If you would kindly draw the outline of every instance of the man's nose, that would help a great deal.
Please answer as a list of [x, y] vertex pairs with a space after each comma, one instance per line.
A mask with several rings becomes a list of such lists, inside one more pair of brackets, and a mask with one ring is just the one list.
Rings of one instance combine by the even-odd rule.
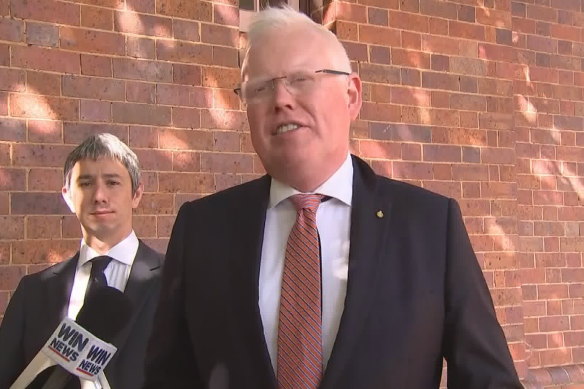
[[288, 85], [286, 79], [282, 78], [280, 79], [274, 79], [272, 84], [273, 92], [273, 98], [274, 104], [276, 108], [286, 107], [290, 108], [294, 106], [295, 102], [295, 96], [290, 90]]
[[102, 183], [97, 183], [95, 186], [94, 197], [94, 201], [97, 202], [106, 202], [107, 200], [107, 196], [106, 185]]

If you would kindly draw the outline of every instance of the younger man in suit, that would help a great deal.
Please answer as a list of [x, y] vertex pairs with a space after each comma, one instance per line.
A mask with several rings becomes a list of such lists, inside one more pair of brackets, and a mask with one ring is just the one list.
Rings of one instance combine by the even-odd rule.
[[167, 253], [159, 304], [148, 354], [146, 388], [207, 389], [438, 389], [444, 357], [447, 361], [449, 389], [517, 389], [521, 388], [481, 270], [476, 260], [456, 201], [420, 188], [376, 175], [365, 162], [349, 154], [350, 122], [358, 117], [361, 106], [361, 79], [353, 72], [344, 48], [331, 32], [291, 9], [269, 9], [258, 13], [248, 32], [248, 49], [242, 65], [242, 84], [237, 90], [246, 107], [252, 143], [269, 175], [184, 205], [176, 218]]
[[[104, 371], [111, 389], [139, 389], [143, 384], [145, 347], [150, 332], [152, 319], [158, 296], [160, 272], [163, 256], [151, 249], [137, 238], [132, 228], [132, 210], [138, 206], [143, 192], [138, 160], [134, 152], [115, 136], [105, 133], [90, 136], [70, 153], [64, 165], [64, 185], [62, 189], [63, 198], [79, 220], [83, 237], [78, 252], [70, 259], [35, 274], [24, 276], [9, 302], [0, 330], [0, 388], [8, 388], [17, 378], [34, 357], [63, 318], [67, 316], [74, 320], [83, 304], [90, 278], [96, 275], [91, 271], [101, 256], [107, 285], [122, 290], [132, 303], [133, 311], [128, 323], [112, 342], [119, 349]], [[82, 388], [101, 388], [100, 384], [95, 385], [87, 380]]]

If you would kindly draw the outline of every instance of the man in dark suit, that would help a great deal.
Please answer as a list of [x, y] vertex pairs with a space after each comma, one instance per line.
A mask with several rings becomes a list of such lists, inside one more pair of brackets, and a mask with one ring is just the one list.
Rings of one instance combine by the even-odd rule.
[[286, 8], [261, 11], [249, 29], [247, 53], [242, 66], [242, 85], [237, 91], [246, 107], [253, 145], [269, 175], [184, 205], [179, 212], [172, 232], [164, 270], [160, 301], [149, 346], [145, 388], [236, 389], [438, 389], [444, 357], [447, 361], [449, 389], [521, 389], [488, 289], [472, 249], [456, 201], [408, 184], [375, 175], [367, 164], [349, 153], [350, 122], [357, 117], [361, 106], [361, 80], [352, 71], [346, 53], [334, 35], [301, 14]]
[[[132, 303], [133, 310], [129, 321], [112, 342], [118, 350], [105, 370], [106, 380], [112, 389], [125, 389], [140, 388], [144, 380], [144, 360], [146, 346], [159, 293], [162, 256], [137, 239], [132, 227], [132, 210], [138, 206], [143, 192], [137, 156], [123, 143], [112, 134], [98, 134], [88, 138], [70, 153], [64, 166], [65, 182], [62, 192], [65, 200], [80, 222], [83, 237], [79, 251], [70, 259], [55, 265], [43, 271], [24, 277], [14, 293], [7, 308], [0, 329], [0, 388], [8, 388], [32, 360], [64, 317], [75, 318], [83, 303], [95, 261], [100, 258], [106, 258], [104, 273], [108, 286], [122, 290]], [[86, 381], [82, 388], [98, 388], [103, 387]]]

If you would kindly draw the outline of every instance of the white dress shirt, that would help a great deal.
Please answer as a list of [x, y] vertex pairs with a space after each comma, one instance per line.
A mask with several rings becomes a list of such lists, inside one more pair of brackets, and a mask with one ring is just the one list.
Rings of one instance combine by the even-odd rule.
[[[92, 266], [90, 260], [101, 255], [107, 255], [113, 258], [104, 271], [109, 286], [124, 292], [130, 274], [131, 268], [138, 250], [139, 242], [133, 230], [126, 238], [113, 247], [106, 254], [100, 254], [87, 245], [82, 238], [78, 261], [68, 307], [68, 317], [74, 320], [83, 304]], [[107, 386], [103, 386], [98, 382], [94, 383], [85, 379], [81, 384], [82, 389], [100, 389]]]
[[[323, 364], [326, 368], [334, 344], [343, 310], [348, 276], [348, 261], [350, 241], [350, 224], [353, 177], [352, 159], [349, 154], [341, 167], [325, 182], [313, 192], [332, 197], [328, 201], [321, 203], [317, 211], [316, 220], [321, 243], [322, 319]], [[300, 192], [272, 178], [270, 193], [270, 198], [266, 216], [259, 277], [259, 305], [266, 342], [273, 367], [277, 372], [277, 347], [279, 306], [285, 251], [289, 234], [296, 219], [296, 210], [289, 197]]]

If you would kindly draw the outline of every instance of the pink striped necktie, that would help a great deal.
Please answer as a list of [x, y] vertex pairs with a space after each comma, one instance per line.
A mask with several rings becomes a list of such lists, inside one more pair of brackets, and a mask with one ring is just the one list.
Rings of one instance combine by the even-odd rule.
[[320, 248], [316, 222], [316, 212], [321, 201], [324, 196], [316, 194], [300, 194], [289, 197], [297, 211], [297, 217], [289, 236], [286, 249], [280, 301], [278, 341], [277, 371], [278, 389], [317, 389], [322, 377], [323, 363], [322, 358], [321, 299]]

